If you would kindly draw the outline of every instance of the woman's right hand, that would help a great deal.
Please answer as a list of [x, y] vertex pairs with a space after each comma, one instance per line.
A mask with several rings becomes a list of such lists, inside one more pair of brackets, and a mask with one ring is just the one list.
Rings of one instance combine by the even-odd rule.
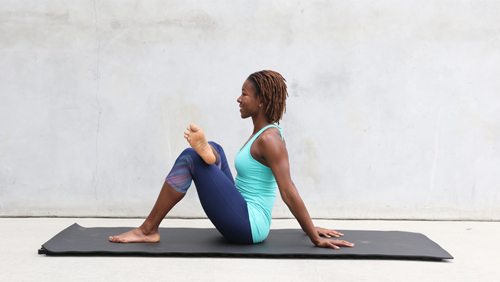
[[321, 238], [314, 244], [318, 247], [331, 248], [338, 250], [340, 246], [345, 247], [353, 247], [354, 245], [355, 244], [342, 240], [337, 240]]

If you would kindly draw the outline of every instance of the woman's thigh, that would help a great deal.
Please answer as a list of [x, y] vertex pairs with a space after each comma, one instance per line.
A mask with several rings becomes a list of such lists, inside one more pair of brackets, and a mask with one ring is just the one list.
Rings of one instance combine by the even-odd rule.
[[[200, 156], [193, 150], [188, 149], [186, 153], [191, 157], [193, 164], [192, 176], [195, 183], [200, 201], [205, 212], [214, 225], [224, 237], [231, 241], [238, 243], [253, 243], [247, 205], [245, 200], [234, 184], [234, 181], [229, 171], [229, 175], [215, 165], [207, 165]], [[222, 166], [224, 169], [224, 162]]]
[[211, 141], [207, 142], [213, 146], [216, 151], [218, 152], [219, 156], [219, 161], [217, 164], [218, 166], [222, 171], [230, 180], [234, 185], [234, 179], [231, 173], [224, 150], [223, 150], [222, 146], [221, 146], [215, 142]]

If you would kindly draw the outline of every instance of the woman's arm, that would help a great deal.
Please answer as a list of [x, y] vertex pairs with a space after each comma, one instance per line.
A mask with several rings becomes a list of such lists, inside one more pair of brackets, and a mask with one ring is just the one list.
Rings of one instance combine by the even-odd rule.
[[322, 238], [320, 235], [327, 237], [331, 236], [336, 237], [342, 236], [342, 234], [332, 230], [315, 227], [303, 202], [290, 176], [288, 153], [285, 144], [280, 135], [270, 131], [269, 134], [263, 134], [259, 137], [258, 142], [259, 152], [273, 172], [279, 188], [281, 196], [283, 200], [299, 223], [301, 227], [315, 245], [319, 247], [329, 247], [337, 249], [341, 246], [345, 246], [352, 247], [354, 244], [341, 240], [333, 240]]

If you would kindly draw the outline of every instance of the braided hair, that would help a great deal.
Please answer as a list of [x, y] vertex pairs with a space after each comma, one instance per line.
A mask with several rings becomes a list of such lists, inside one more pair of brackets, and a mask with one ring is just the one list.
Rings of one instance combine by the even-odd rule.
[[247, 78], [253, 85], [255, 89], [255, 94], [256, 98], [261, 98], [265, 106], [265, 112], [269, 122], [278, 124], [286, 110], [286, 99], [288, 95], [287, 91], [286, 80], [277, 72], [269, 70], [263, 70], [252, 74]]

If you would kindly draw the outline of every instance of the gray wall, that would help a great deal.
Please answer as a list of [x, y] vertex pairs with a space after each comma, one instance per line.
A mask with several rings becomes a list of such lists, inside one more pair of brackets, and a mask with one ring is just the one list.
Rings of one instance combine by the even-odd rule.
[[[189, 123], [195, 123], [204, 129], [209, 138], [223, 145], [232, 165], [235, 154], [252, 132], [251, 120], [240, 120], [236, 101], [245, 78], [254, 71], [268, 69], [279, 71], [287, 79], [290, 95], [286, 114], [282, 123], [290, 157], [292, 177], [313, 217], [334, 218], [376, 218], [500, 220], [500, 1], [296, 1], [99, 1], [11, 1], [0, 3], [0, 215], [8, 216], [146, 216], [153, 204], [162, 184], [177, 155], [187, 146], [182, 132]], [[200, 217], [204, 215], [193, 188], [170, 216]], [[278, 196], [273, 216], [290, 217], [290, 213]]]

